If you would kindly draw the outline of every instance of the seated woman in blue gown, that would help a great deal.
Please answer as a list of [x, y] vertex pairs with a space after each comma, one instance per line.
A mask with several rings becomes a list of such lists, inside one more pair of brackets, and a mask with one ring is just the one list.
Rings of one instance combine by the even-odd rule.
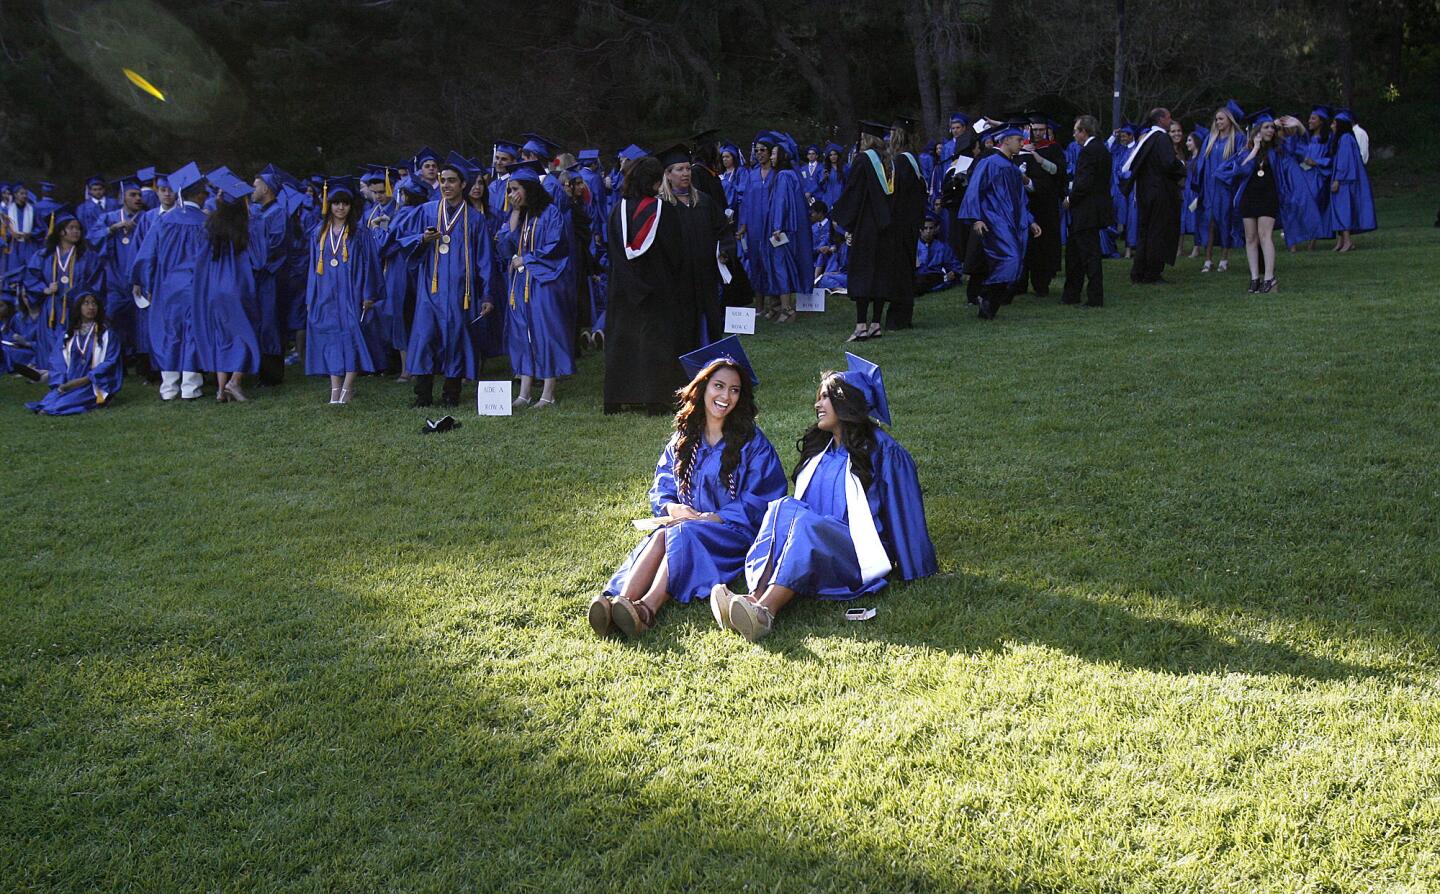
[[663, 523], [638, 544], [601, 593], [589, 604], [588, 619], [593, 630], [602, 637], [616, 628], [633, 638], [651, 627], [660, 608], [671, 598], [685, 604], [738, 577], [767, 505], [785, 494], [787, 484], [776, 450], [755, 425], [754, 373], [737, 338], [732, 336], [680, 358], [693, 379], [680, 392], [680, 405], [675, 417], [675, 432], [662, 451], [649, 496], [653, 515]]
[[68, 314], [68, 327], [63, 341], [55, 346], [49, 365], [50, 390], [41, 400], [27, 403], [27, 408], [37, 413], [48, 415], [71, 415], [83, 413], [110, 402], [120, 389], [123, 376], [123, 365], [120, 341], [106, 326], [103, 304], [95, 294], [87, 291], [73, 301]]
[[737, 595], [722, 585], [713, 588], [710, 599], [716, 622], [754, 643], [771, 631], [775, 615], [797, 595], [811, 595], [821, 599], [846, 600], [883, 589], [892, 570], [904, 581], [926, 577], [937, 572], [936, 554], [928, 533], [917, 470], [909, 453], [870, 418], [889, 424], [888, 404], [879, 367], [850, 353], [848, 371], [824, 375], [815, 403], [816, 423], [799, 439], [801, 458], [795, 470], [796, 497], [779, 499], [769, 506], [744, 563], [750, 595]]

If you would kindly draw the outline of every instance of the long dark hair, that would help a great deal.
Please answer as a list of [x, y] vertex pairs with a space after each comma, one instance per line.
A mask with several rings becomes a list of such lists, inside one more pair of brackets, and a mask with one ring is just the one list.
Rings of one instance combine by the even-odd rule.
[[1353, 134], [1354, 127], [1353, 122], [1336, 119], [1332, 123], [1333, 130], [1328, 145], [1327, 154], [1331, 157], [1335, 157], [1341, 137], [1346, 134]]
[[81, 235], [76, 245], [76, 258], [81, 257], [89, 250], [88, 241], [85, 237], [85, 227], [76, 219], [71, 219], [55, 226], [52, 232], [48, 233], [45, 244], [47, 251], [53, 251], [58, 248], [62, 237], [63, 230], [73, 221], [80, 227]]
[[541, 182], [533, 180], [512, 180], [524, 193], [524, 204], [522, 210], [526, 216], [537, 219], [552, 202], [552, 198]]
[[659, 160], [651, 156], [645, 156], [635, 162], [625, 174], [622, 198], [636, 200], [655, 197], [653, 190], [656, 183], [663, 179], [664, 170]]
[[[835, 415], [842, 424], [840, 442], [849, 455], [852, 471], [867, 491], [873, 479], [873, 468], [870, 456], [878, 444], [875, 435], [876, 427], [869, 417], [869, 405], [863, 393], [856, 387], [847, 383], [839, 373], [830, 371], [823, 374], [817, 397], [829, 397]], [[792, 473], [792, 479], [797, 481], [802, 470], [810, 459], [826, 450], [833, 439], [832, 433], [821, 429], [813, 423], [796, 442], [800, 457]]]
[[[362, 195], [349, 193], [347, 189], [346, 195], [351, 209], [342, 225], [347, 238], [353, 237], [359, 221], [362, 219], [366, 205]], [[334, 197], [330, 197], [326, 203], [329, 207], [325, 209], [325, 216], [321, 223], [322, 228], [328, 228], [333, 218], [333, 205], [338, 200]], [[462, 197], [462, 201], [469, 201]]]
[[222, 260], [227, 253], [240, 254], [247, 250], [249, 242], [249, 203], [243, 199], [234, 201], [221, 198], [215, 211], [207, 218], [205, 225], [211, 245], [212, 260]]
[[679, 407], [674, 418], [674, 429], [677, 435], [675, 450], [675, 473], [679, 496], [687, 499], [692, 491], [691, 480], [695, 451], [703, 438], [706, 426], [705, 396], [711, 379], [722, 369], [732, 370], [740, 380], [740, 397], [722, 424], [723, 449], [721, 459], [720, 478], [727, 492], [733, 496], [736, 489], [735, 472], [740, 462], [742, 448], [753, 438], [758, 411], [749, 374], [735, 362], [727, 358], [720, 358], [710, 362], [685, 386], [677, 391]]
[[75, 334], [83, 323], [81, 316], [81, 305], [87, 298], [95, 302], [97, 309], [97, 315], [94, 321], [97, 335], [103, 333], [108, 327], [105, 314], [105, 303], [93, 292], [87, 291], [72, 300], [67, 327], [67, 337]]

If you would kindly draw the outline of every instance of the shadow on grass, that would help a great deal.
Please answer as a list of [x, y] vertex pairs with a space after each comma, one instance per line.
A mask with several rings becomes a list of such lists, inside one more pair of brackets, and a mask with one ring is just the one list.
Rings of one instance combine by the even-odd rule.
[[[1041, 645], [1092, 663], [1170, 674], [1220, 674], [1283, 675], [1323, 681], [1391, 675], [1387, 670], [1315, 656], [1290, 646], [1173, 618], [1150, 617], [1095, 599], [1000, 580], [948, 573], [925, 581], [888, 586], [881, 596], [845, 604], [800, 598], [788, 607], [763, 645], [774, 653], [797, 660], [817, 659], [805, 640], [815, 636], [833, 636], [969, 655], [1004, 651], [1017, 644]], [[703, 602], [681, 607], [667, 607], [657, 627], [634, 645], [646, 651], [684, 651], [697, 628], [714, 629], [714, 623]], [[843, 621], [844, 609], [861, 605], [878, 607], [877, 618], [861, 623]]]

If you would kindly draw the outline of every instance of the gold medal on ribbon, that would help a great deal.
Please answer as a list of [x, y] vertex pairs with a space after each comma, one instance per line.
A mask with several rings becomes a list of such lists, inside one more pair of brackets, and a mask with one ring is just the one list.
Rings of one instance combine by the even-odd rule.
[[443, 243], [437, 247], [440, 254], [448, 254], [450, 250], [450, 246]]
[[70, 277], [67, 275], [62, 275], [59, 280], [61, 284], [68, 284], [70, 281]]
[[339, 263], [338, 259], [332, 257], [329, 262], [331, 267], [338, 267]]
[[441, 237], [442, 244], [449, 245], [451, 242], [451, 236], [447, 234]]
[[1261, 169], [1256, 172], [1256, 176], [1261, 177], [1267, 176], [1265, 170]]
[[127, 245], [131, 242], [130, 237], [122, 237], [121, 243]]

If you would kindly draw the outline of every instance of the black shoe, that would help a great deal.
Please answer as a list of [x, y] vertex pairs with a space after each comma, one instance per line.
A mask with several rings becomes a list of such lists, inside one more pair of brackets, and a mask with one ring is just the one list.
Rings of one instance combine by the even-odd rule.
[[1261, 280], [1257, 279], [1251, 279], [1246, 292], [1252, 294], [1260, 292], [1261, 288]]
[[1261, 283], [1259, 287], [1259, 292], [1263, 294], [1268, 294], [1278, 290], [1278, 285], [1275, 279], [1272, 278]]
[[459, 407], [459, 398], [452, 396], [446, 395], [441, 397], [441, 405], [448, 408], [451, 407]]
[[418, 396], [411, 401], [410, 406], [412, 408], [420, 408], [431, 407], [434, 403], [433, 398], [418, 397]]

